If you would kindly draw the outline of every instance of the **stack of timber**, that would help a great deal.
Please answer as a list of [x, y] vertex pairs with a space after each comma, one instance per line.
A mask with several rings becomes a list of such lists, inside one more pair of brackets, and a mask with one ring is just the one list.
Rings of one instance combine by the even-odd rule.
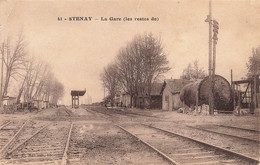
[[[196, 104], [196, 100], [197, 98], [198, 105], [209, 104], [210, 81], [209, 77], [205, 77], [204, 79], [193, 82], [184, 86], [180, 93], [180, 97], [181, 101], [185, 103], [189, 107], [197, 105]], [[224, 77], [217, 75], [215, 75], [214, 92], [214, 103], [215, 109], [220, 110], [232, 110], [232, 92], [231, 87], [229, 83]]]

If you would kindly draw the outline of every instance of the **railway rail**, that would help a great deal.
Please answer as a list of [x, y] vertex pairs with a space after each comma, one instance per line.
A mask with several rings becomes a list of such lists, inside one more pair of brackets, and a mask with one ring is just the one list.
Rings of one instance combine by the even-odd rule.
[[227, 128], [231, 128], [234, 129], [247, 131], [251, 132], [260, 133], [260, 130], [252, 129], [245, 128], [232, 126], [228, 125], [226, 125], [216, 124], [216, 126]]
[[0, 130], [7, 125], [11, 123], [11, 121], [7, 121], [5, 122], [0, 126]]
[[120, 128], [133, 136], [151, 148], [165, 159], [172, 164], [186, 164], [190, 165], [211, 164], [258, 164], [259, 162], [257, 159], [235, 152], [228, 150], [209, 144], [202, 142], [201, 141], [184, 136], [159, 128], [148, 125], [142, 124], [137, 126], [126, 128], [122, 126], [116, 125]]
[[187, 127], [199, 130], [206, 132], [210, 132], [213, 133], [230, 137], [244, 140], [257, 143], [260, 143], [260, 139], [259, 132], [253, 132], [256, 130], [251, 130], [239, 129], [238, 127], [234, 128], [235, 127], [229, 127], [221, 125], [222, 126], [216, 125], [213, 125], [209, 126], [205, 126], [201, 127], [197, 126], [189, 126]]

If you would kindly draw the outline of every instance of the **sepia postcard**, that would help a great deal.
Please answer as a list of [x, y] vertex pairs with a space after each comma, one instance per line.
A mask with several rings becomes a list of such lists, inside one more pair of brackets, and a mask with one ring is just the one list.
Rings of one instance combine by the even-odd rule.
[[0, 165], [134, 165], [165, 165], [169, 164], [182, 165], [231, 165], [259, 164], [260, 158], [260, 0], [99, 0], [0, 0], [0, 148]]

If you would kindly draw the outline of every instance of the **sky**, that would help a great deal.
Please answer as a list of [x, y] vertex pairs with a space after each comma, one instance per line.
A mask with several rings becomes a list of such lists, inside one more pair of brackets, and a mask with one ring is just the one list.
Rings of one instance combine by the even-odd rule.
[[[65, 93], [61, 103], [64, 104], [71, 104], [70, 90], [75, 89], [86, 89], [86, 95], [81, 99], [80, 103], [86, 103], [87, 97], [91, 96], [93, 102], [101, 101], [104, 96], [104, 91], [100, 78], [100, 74], [105, 66], [109, 63], [114, 61], [120, 48], [123, 47], [132, 40], [135, 35], [153, 32], [154, 36], [160, 36], [169, 61], [169, 65], [172, 69], [164, 76], [167, 78], [179, 78], [183, 70], [190, 63], [199, 60], [199, 64], [207, 73], [208, 65], [208, 23], [205, 22], [208, 12], [209, 4], [207, 0], [131, 0], [84, 0], [66, 1], [50, 0], [46, 1], [22, 0], [18, 1], [0, 0], [0, 41], [9, 36], [15, 36], [22, 28], [24, 33], [25, 38], [28, 43], [28, 53], [44, 61], [49, 62], [53, 69], [54, 74], [65, 87]], [[212, 10], [213, 18], [218, 21], [220, 27], [218, 36], [216, 66], [216, 73], [224, 77], [230, 82], [230, 71], [232, 68], [234, 80], [238, 80], [246, 75], [247, 70], [246, 65], [249, 57], [252, 53], [252, 49], [260, 45], [260, 0], [212, 0]], [[149, 21], [109, 21], [110, 17], [123, 19], [124, 17], [133, 18], [149, 18]], [[69, 17], [92, 17], [92, 21], [68, 21]], [[151, 21], [152, 17], [158, 18], [158, 21]], [[101, 21], [101, 17], [109, 19], [107, 21]], [[62, 17], [64, 21], [58, 21], [58, 17]]]

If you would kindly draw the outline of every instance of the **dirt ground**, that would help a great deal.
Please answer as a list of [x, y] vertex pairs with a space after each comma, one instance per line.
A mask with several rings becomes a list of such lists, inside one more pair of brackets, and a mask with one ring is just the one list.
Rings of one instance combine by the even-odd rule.
[[255, 115], [238, 116], [231, 114], [216, 114], [213, 116], [208, 115], [188, 114], [178, 113], [175, 111], [154, 110], [136, 109], [132, 108], [127, 110], [136, 113], [140, 112], [143, 114], [147, 114], [158, 117], [158, 120], [147, 121], [143, 123], [149, 124], [174, 132], [188, 136], [224, 148], [231, 150], [256, 158], [260, 159], [260, 145], [258, 144], [243, 141], [221, 135], [217, 135], [213, 133], [208, 133], [187, 127], [188, 126], [205, 126], [217, 124], [238, 127], [257, 130], [260, 131], [260, 117]]
[[[259, 152], [260, 146], [252, 143], [246, 143], [242, 141], [234, 141], [234, 139], [212, 133], [207, 133], [187, 127], [189, 125], [194, 126], [198, 125], [202, 126], [214, 124], [219, 124], [246, 128], [260, 130], [260, 117], [253, 115], [241, 116], [218, 114], [213, 116], [205, 115], [176, 113], [176, 111], [150, 110], [130, 109], [121, 109], [121, 111], [129, 112], [133, 114], [116, 113], [110, 116], [94, 112], [101, 109], [108, 114], [116, 110], [113, 109], [107, 110], [102, 107], [88, 107], [89, 111], [81, 108], [77, 109], [72, 109], [68, 108], [68, 112], [63, 109], [66, 107], [62, 107], [38, 111], [39, 112], [8, 114], [0, 114], [0, 125], [8, 121], [19, 120], [31, 120], [61, 123], [67, 121], [74, 123], [68, 155], [69, 157], [69, 164], [153, 164], [168, 164], [160, 156], [143, 144], [127, 134], [113, 124], [122, 124], [131, 126], [131, 124], [136, 123], [150, 124], [164, 129], [195, 138], [200, 140], [245, 154], [255, 158], [259, 158]], [[141, 116], [134, 115], [133, 113], [141, 114]]]
[[181, 124], [199, 125], [218, 124], [241, 127], [251, 129], [260, 130], [260, 116], [252, 115], [245, 115], [239, 116], [231, 114], [216, 114], [213, 116], [202, 114], [203, 115], [195, 114], [189, 114], [177, 113], [177, 111], [173, 111], [155, 110], [139, 109], [132, 108], [126, 110], [129, 111], [137, 113], [147, 114], [158, 117], [166, 122], [175, 122]]

